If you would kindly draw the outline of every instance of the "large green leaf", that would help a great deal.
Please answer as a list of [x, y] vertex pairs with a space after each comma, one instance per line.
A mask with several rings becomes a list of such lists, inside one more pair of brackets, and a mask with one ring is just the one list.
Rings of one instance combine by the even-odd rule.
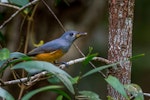
[[106, 83], [110, 83], [108, 84], [110, 85], [123, 96], [127, 99], [128, 99], [128, 97], [126, 93], [123, 85], [117, 78], [110, 75], [106, 78], [104, 79], [108, 82]]
[[10, 58], [18, 58], [29, 57], [25, 54], [20, 52], [13, 52], [11, 53], [10, 54]]
[[7, 100], [15, 100], [12, 95], [7, 92], [7, 91], [0, 87], [0, 97], [1, 97]]
[[120, 63], [121, 62], [116, 62], [118, 63], [115, 63], [107, 65], [101, 66], [89, 71], [90, 72], [85, 73], [81, 78], [83, 78], [90, 75], [102, 70], [112, 67], [113, 67]]
[[8, 59], [10, 56], [10, 51], [6, 48], [4, 48], [0, 50], [0, 59], [1, 61], [4, 60]]
[[47, 62], [41, 61], [26, 61], [28, 62], [23, 62], [16, 65], [11, 69], [24, 69], [28, 72], [30, 73], [28, 74], [33, 74], [43, 71], [48, 71], [50, 73], [54, 74], [57, 78], [61, 80], [68, 89], [70, 92], [74, 94], [74, 89], [72, 84], [70, 80], [73, 78], [67, 73], [63, 70], [52, 64]]
[[132, 94], [132, 96], [136, 97], [133, 99], [135, 100], [144, 100], [143, 92], [142, 91], [141, 87], [136, 84], [126, 84], [128, 85], [124, 85], [125, 89], [127, 89], [128, 92]]
[[82, 94], [76, 97], [80, 100], [80, 99], [83, 100], [81, 99], [86, 100], [101, 100], [99, 97], [99, 95], [91, 91], [79, 91], [79, 94]]
[[[9, 65], [11, 65], [11, 64], [15, 64], [22, 61], [28, 61], [32, 59], [23, 53], [20, 53], [20, 52], [13, 52], [9, 54], [9, 57], [6, 57], [7, 59], [5, 60], [0, 61], [0, 67], [1, 69], [0, 69], [0, 73], [2, 73], [6, 68], [9, 67]], [[8, 58], [10, 58], [8, 59]], [[7, 56], [8, 56], [8, 55]], [[15, 59], [14, 58], [15, 58]], [[11, 60], [10, 60], [11, 59]], [[2, 68], [1, 67], [2, 67]]]
[[41, 92], [49, 90], [59, 89], [63, 87], [55, 85], [54, 85], [50, 86], [48, 86], [37, 89], [32, 91], [28, 93], [24, 96], [23, 97], [21, 100], [28, 100], [34, 95], [40, 92]]
[[7, 0], [11, 3], [19, 6], [24, 6], [29, 3], [29, 0]]

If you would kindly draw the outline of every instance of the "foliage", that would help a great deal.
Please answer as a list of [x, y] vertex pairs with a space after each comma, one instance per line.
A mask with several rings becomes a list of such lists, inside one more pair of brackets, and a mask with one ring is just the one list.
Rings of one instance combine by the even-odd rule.
[[52, 74], [54, 75], [63, 82], [65, 86], [69, 89], [70, 92], [74, 94], [74, 90], [72, 84], [70, 80], [72, 77], [64, 71], [60, 69], [56, 66], [50, 63], [41, 61], [30, 61], [26, 62], [23, 62], [16, 65], [11, 69], [25, 69], [30, 75], [41, 72], [42, 71], [47, 71]]
[[20, 6], [23, 6], [29, 3], [29, 0], [8, 0], [9, 2], [9, 3]]
[[63, 96], [67, 98], [69, 100], [71, 100], [69, 96], [64, 92], [60, 90], [56, 90], [61, 88], [63, 87], [59, 86], [51, 85], [52, 86], [48, 86], [37, 89], [32, 91], [28, 93], [24, 96], [23, 96], [22, 100], [28, 100], [34, 95], [40, 92], [46, 91], [49, 90], [56, 92], [59, 94], [61, 94], [61, 96]]
[[15, 100], [12, 96], [12, 95], [2, 88], [0, 88], [0, 97], [1, 97], [7, 100]]
[[143, 93], [141, 87], [136, 84], [126, 84], [128, 85], [124, 85], [125, 88], [128, 92], [129, 90], [129, 94], [130, 93], [136, 98], [133, 100], [144, 100], [144, 98]]
[[[51, 83], [56, 84], [62, 82], [69, 91], [74, 95], [75, 95], [74, 87], [73, 84], [79, 84], [79, 81], [86, 77], [90, 76], [90, 75], [95, 73], [106, 69], [112, 67], [116, 67], [120, 62], [115, 63], [98, 67], [89, 71], [82, 75], [73, 78], [65, 71], [50, 63], [41, 61], [31, 61], [29, 57], [24, 54], [19, 52], [17, 52], [9, 53], [11, 52], [7, 49], [5, 48], [0, 51], [1, 57], [1, 66], [4, 67], [7, 65], [7, 67], [11, 65], [14, 66], [10, 69], [14, 70], [19, 69], [23, 69], [27, 71], [29, 75], [30, 76], [39, 73], [43, 71], [47, 71], [48, 72], [46, 76], [50, 78], [47, 78], [47, 80]], [[106, 82], [119, 92], [122, 95], [127, 99], [129, 99], [129, 98], [126, 93], [125, 89], [135, 97], [135, 100], [144, 100], [141, 89], [138, 85], [134, 84], [129, 84], [124, 86], [124, 85], [120, 83], [118, 79], [112, 76], [107, 76], [109, 77], [105, 78]], [[22, 100], [27, 100], [31, 98], [34, 95], [40, 92], [49, 91], [54, 92], [58, 94], [57, 100], [61, 100], [64, 98], [71, 100], [72, 97], [70, 96], [61, 89], [65, 87], [63, 87], [58, 85], [52, 85], [48, 86], [42, 87], [25, 94], [22, 98]], [[79, 93], [79, 95], [76, 95], [76, 99], [80, 99], [97, 100], [101, 100], [98, 95], [92, 91], [75, 91]], [[7, 98], [5, 99], [13, 100], [14, 98], [5, 90], [1, 88], [0, 93], [2, 98]], [[88, 62], [92, 60], [92, 58], [96, 56], [96, 54], [88, 54], [84, 62], [84, 66], [85, 66], [89, 63]], [[1, 72], [5, 71], [5, 69], [4, 68]], [[8, 61], [9, 59], [9, 62], [5, 62]], [[24, 61], [26, 62], [21, 62]], [[109, 99], [111, 98], [110, 96]]]
[[110, 75], [106, 78], [105, 79], [108, 83], [109, 84], [114, 88], [116, 89], [114, 90], [116, 90], [127, 99], [128, 99], [128, 97], [125, 91], [123, 84], [120, 83], [118, 79]]
[[8, 59], [10, 54], [9, 50], [5, 48], [4, 48], [0, 50], [0, 61], [2, 61]]
[[81, 99], [94, 100], [101, 100], [99, 97], [99, 95], [91, 91], [79, 91], [79, 94], [82, 94], [77, 97], [77, 98]]

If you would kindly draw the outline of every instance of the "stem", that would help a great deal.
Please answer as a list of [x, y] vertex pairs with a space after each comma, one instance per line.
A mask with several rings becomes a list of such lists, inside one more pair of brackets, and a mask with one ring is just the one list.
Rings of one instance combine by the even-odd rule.
[[5, 21], [4, 21], [2, 25], [0, 25], [0, 29], [1, 29], [9, 22], [18, 14], [26, 8], [37, 3], [39, 0], [35, 0], [31, 2], [22, 7], [13, 14]]
[[25, 87], [22, 83], [21, 88], [19, 95], [18, 100], [21, 100]]

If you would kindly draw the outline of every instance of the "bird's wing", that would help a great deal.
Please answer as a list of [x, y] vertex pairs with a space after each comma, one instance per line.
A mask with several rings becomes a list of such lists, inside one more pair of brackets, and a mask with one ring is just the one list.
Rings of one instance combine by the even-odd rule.
[[34, 49], [27, 54], [27, 55], [32, 56], [43, 53], [48, 53], [61, 49], [62, 47], [61, 41], [58, 39], [51, 41], [46, 43], [43, 45], [39, 47]]

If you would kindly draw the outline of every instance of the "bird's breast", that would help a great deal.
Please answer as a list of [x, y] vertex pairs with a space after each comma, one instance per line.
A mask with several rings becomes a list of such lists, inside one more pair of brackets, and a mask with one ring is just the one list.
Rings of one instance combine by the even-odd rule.
[[37, 60], [43, 61], [54, 62], [55, 61], [64, 55], [63, 51], [61, 50], [57, 50], [49, 53], [44, 53], [36, 55], [34, 59]]

